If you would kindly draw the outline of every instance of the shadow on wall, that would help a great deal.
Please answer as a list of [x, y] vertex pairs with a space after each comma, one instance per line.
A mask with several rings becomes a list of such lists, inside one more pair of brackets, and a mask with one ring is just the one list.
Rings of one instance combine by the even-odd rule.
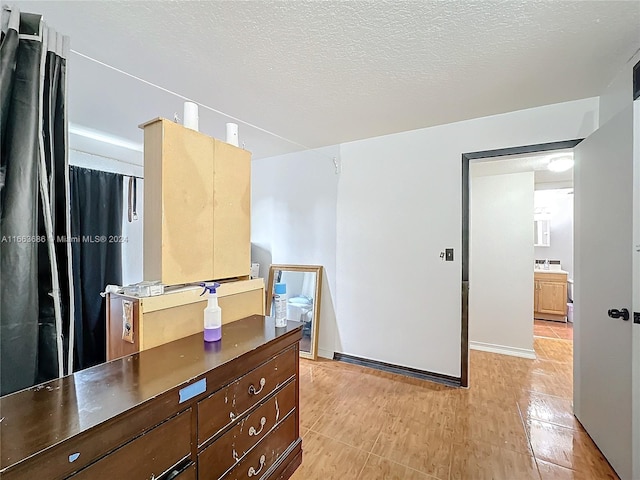
[[594, 111], [590, 111], [585, 113], [581, 124], [579, 130], [581, 138], [587, 137], [591, 132], [595, 131], [598, 127], [598, 119]]
[[269, 268], [272, 263], [272, 256], [271, 252], [268, 248], [255, 243], [251, 243], [251, 263], [259, 263], [260, 265], [259, 277], [266, 280], [268, 278]]
[[333, 296], [334, 292], [331, 291], [325, 267], [323, 278], [320, 321], [318, 343], [318, 356], [333, 359], [333, 355], [336, 350], [337, 325], [335, 307]]

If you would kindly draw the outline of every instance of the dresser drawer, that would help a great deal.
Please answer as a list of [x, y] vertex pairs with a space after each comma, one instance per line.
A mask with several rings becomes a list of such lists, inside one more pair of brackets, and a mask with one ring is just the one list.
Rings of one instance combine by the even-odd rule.
[[191, 408], [183, 412], [125, 445], [83, 470], [73, 477], [74, 480], [117, 479], [115, 478], [146, 479], [159, 476], [181, 460], [190, 455], [191, 449]]
[[[3, 480], [16, 480], [45, 478], [49, 480], [62, 480], [102, 458], [106, 452], [113, 451], [174, 415], [180, 410], [178, 393], [169, 394], [124, 413], [113, 420], [96, 426], [90, 430], [44, 450], [28, 461], [22, 462], [1, 476]], [[25, 439], [31, 436], [39, 427], [35, 421], [22, 431]], [[28, 407], [33, 411], [37, 409], [41, 398]], [[2, 432], [3, 442], [12, 434]], [[109, 399], [104, 398], [104, 405], [110, 405]], [[60, 412], [56, 412], [54, 416], [64, 418]], [[65, 402], [65, 409], [70, 407]], [[75, 395], [71, 397], [75, 401]]]
[[167, 480], [197, 480], [197, 472], [196, 465], [192, 463], [189, 467], [183, 470], [176, 475], [171, 471], [167, 477]]
[[208, 478], [218, 479], [239, 460], [257, 443], [271, 431], [277, 423], [295, 408], [297, 384], [294, 380], [277, 393], [227, 432], [201, 453], [198, 458], [198, 462], [205, 470]]
[[[265, 437], [231, 470], [222, 478], [226, 480], [252, 479], [257, 480], [273, 465], [274, 465], [291, 444], [296, 440], [296, 431], [297, 417], [295, 411], [287, 417], [272, 431]], [[218, 480], [218, 478], [213, 470], [209, 471], [207, 463], [198, 460], [198, 480]], [[215, 448], [216, 444], [211, 446]]]
[[278, 388], [296, 373], [296, 348], [290, 348], [247, 374], [231, 384], [198, 403], [198, 445], [201, 445], [218, 433], [224, 428]]

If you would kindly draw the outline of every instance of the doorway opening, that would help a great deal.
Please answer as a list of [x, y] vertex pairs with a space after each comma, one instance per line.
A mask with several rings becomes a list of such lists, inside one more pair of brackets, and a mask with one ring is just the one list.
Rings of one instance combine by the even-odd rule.
[[[522, 304], [513, 303], [522, 310], [522, 322], [533, 321], [533, 312], [536, 307], [535, 302], [540, 302], [537, 288], [541, 282], [534, 280], [535, 260], [543, 261], [541, 276], [546, 280], [545, 274], [551, 278], [561, 272], [551, 272], [559, 268], [550, 262], [557, 259], [537, 258], [543, 254], [534, 252], [534, 242], [539, 238], [542, 243], [548, 243], [549, 235], [548, 226], [541, 215], [537, 220], [534, 216], [533, 197], [535, 178], [534, 170], [542, 171], [540, 165], [549, 163], [549, 155], [566, 156], [571, 154], [571, 149], [581, 141], [581, 139], [488, 151], [468, 153], [462, 155], [462, 191], [463, 209], [462, 228], [462, 291], [461, 386], [469, 387], [469, 349], [471, 345], [469, 323], [469, 289], [471, 276], [470, 261], [472, 252], [470, 248], [471, 226], [471, 200], [472, 164], [476, 164], [486, 180], [492, 176], [503, 176], [497, 182], [480, 180], [474, 194], [484, 190], [488, 192], [503, 189], [503, 195], [508, 190], [513, 190], [517, 182], [524, 182], [523, 185], [530, 185], [531, 192], [529, 217], [520, 218], [527, 213], [517, 216], [518, 221], [526, 219], [526, 226], [519, 231], [523, 251], [522, 257], [512, 252], [504, 251], [504, 261], [514, 261], [519, 263], [521, 272], [526, 268], [531, 280], [529, 285], [526, 281], [521, 282], [520, 288], [523, 298], [530, 297], [530, 301]], [[489, 240], [494, 235], [511, 235], [499, 225], [485, 223], [487, 227], [484, 232], [480, 229], [476, 234], [478, 242], [493, 250], [494, 257], [499, 246]], [[563, 185], [558, 177], [545, 177], [546, 173], [538, 173], [538, 184], [548, 187], [561, 187], [570, 188], [565, 181]], [[551, 297], [556, 303], [560, 298], [568, 313], [567, 301], [569, 285], [566, 281], [566, 290], [552, 289]], [[501, 352], [535, 359], [533, 348], [523, 348], [516, 346], [508, 351]], [[553, 336], [554, 332], [550, 325], [542, 324], [537, 328], [531, 324], [527, 327], [533, 344], [533, 330]], [[495, 351], [495, 345], [488, 342], [474, 342], [473, 348], [481, 350]], [[506, 223], [516, 219], [509, 204], [504, 210]], [[480, 263], [490, 257], [479, 254], [475, 262]], [[523, 332], [516, 332], [509, 323], [506, 328], [522, 338]], [[558, 310], [556, 318], [543, 318], [542, 321], [561, 320]], [[483, 288], [488, 283], [484, 280], [477, 283], [478, 288]], [[491, 272], [491, 265], [484, 265], [485, 272]], [[548, 304], [542, 303], [543, 311], [549, 311]], [[523, 232], [530, 232], [528, 238], [521, 237]], [[520, 176], [524, 168], [531, 173]], [[523, 209], [527, 205], [526, 200], [521, 205]], [[545, 292], [550, 289], [544, 282]], [[551, 197], [548, 192], [541, 197]], [[572, 333], [562, 332], [565, 337]], [[517, 196], [512, 199], [518, 202]]]

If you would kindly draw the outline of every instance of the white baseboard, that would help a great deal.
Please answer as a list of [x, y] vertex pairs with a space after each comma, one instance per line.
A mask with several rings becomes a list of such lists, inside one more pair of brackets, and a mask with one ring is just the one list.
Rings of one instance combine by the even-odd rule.
[[332, 360], [334, 356], [334, 352], [330, 350], [326, 350], [324, 349], [318, 348], [318, 356], [326, 359], [330, 359]]
[[513, 356], [530, 359], [535, 359], [537, 358], [534, 350], [530, 349], [525, 349], [519, 348], [473, 341], [470, 341], [469, 345], [471, 349], [493, 353]]

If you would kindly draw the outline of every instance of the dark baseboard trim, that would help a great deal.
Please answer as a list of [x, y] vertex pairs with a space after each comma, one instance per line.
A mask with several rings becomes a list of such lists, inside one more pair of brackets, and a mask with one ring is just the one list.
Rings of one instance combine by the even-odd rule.
[[396, 365], [374, 360], [364, 358], [346, 354], [335, 352], [333, 358], [335, 360], [375, 369], [391, 373], [403, 375], [443, 384], [448, 386], [461, 387], [461, 378], [431, 372], [403, 366]]

